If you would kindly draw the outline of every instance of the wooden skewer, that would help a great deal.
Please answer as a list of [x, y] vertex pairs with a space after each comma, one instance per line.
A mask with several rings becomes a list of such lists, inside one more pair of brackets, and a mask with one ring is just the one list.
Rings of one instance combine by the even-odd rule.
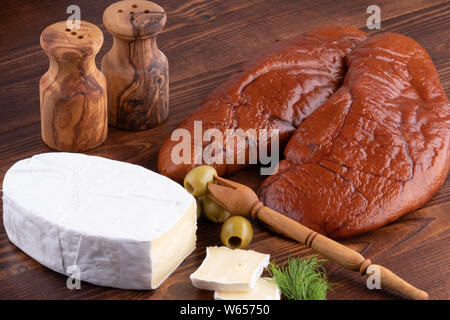
[[380, 283], [382, 288], [389, 289], [410, 299], [419, 300], [428, 300], [429, 296], [425, 291], [419, 290], [396, 275], [386, 268], [372, 263], [369, 259], [364, 258], [361, 254], [339, 243], [316, 232], [289, 218], [265, 206], [258, 198], [254, 191], [248, 187], [238, 183], [225, 179], [219, 177], [215, 177], [218, 184], [208, 184], [208, 189], [210, 193], [208, 196], [226, 209], [233, 215], [250, 216], [263, 222], [271, 227], [271, 229], [278, 233], [295, 240], [313, 249], [325, 257], [339, 264], [345, 268], [354, 271], [360, 272], [361, 275], [370, 275], [367, 273], [369, 266], [371, 270], [377, 268], [380, 272]]

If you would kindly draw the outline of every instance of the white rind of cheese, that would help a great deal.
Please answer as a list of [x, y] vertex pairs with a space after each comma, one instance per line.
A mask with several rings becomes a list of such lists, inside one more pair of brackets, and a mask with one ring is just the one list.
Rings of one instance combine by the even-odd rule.
[[269, 263], [270, 255], [256, 252], [252, 250], [232, 249], [225, 247], [206, 247], [206, 257], [198, 269], [189, 276], [193, 285], [199, 289], [229, 291], [247, 291], [255, 287], [257, 281], [260, 276]]
[[262, 277], [258, 279], [254, 288], [248, 291], [230, 292], [217, 290], [214, 294], [214, 299], [217, 300], [281, 300], [281, 295], [280, 290], [278, 286], [272, 278]]
[[55, 271], [65, 275], [72, 275], [73, 265], [79, 268], [81, 280], [99, 285], [127, 289], [154, 289], [160, 285], [195, 248], [196, 238], [196, 200], [178, 184], [168, 178], [139, 166], [104, 158], [74, 153], [45, 153], [17, 162], [7, 171], [3, 183], [3, 221], [8, 237], [14, 244], [40, 263]]

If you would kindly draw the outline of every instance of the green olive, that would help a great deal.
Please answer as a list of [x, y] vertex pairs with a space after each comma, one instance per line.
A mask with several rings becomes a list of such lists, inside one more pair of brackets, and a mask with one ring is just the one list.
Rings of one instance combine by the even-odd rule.
[[197, 212], [196, 210], [197, 215], [197, 219], [199, 219], [200, 215], [201, 217], [202, 209], [202, 205], [200, 200], [198, 199], [196, 199], [197, 207]]
[[207, 197], [203, 197], [201, 201], [202, 202], [202, 206], [203, 212], [206, 218], [213, 222], [220, 223], [226, 220], [230, 215], [231, 214], [222, 207], [212, 200]]
[[241, 216], [232, 216], [224, 222], [221, 231], [221, 240], [223, 244], [232, 249], [237, 248], [245, 248], [249, 245], [252, 240], [253, 234], [253, 229], [251, 223], [245, 218]]
[[189, 171], [185, 177], [184, 182], [184, 186], [186, 190], [194, 196], [198, 197], [206, 194], [207, 190], [207, 184], [214, 181], [214, 176], [217, 176], [217, 171], [213, 167], [204, 165], [196, 167]]

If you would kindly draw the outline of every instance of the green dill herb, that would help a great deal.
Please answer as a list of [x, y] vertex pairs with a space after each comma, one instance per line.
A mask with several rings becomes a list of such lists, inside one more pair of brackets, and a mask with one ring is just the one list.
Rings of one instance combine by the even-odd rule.
[[289, 258], [285, 264], [281, 266], [279, 266], [271, 262], [268, 268], [269, 272], [276, 282], [284, 296], [288, 299], [293, 300], [326, 300], [327, 290], [335, 285], [329, 282], [328, 282], [323, 264], [326, 260], [317, 259], [315, 256], [307, 259]]

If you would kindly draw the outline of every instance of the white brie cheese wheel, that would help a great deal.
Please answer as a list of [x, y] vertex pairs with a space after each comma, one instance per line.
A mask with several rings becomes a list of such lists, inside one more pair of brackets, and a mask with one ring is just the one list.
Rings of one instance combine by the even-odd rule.
[[139, 166], [98, 157], [72, 153], [45, 153], [17, 162], [7, 171], [3, 183], [3, 220], [8, 237], [14, 244], [43, 265], [62, 274], [70, 275], [78, 269], [81, 280], [100, 285], [126, 289], [152, 289], [159, 286], [195, 248], [196, 238], [196, 201], [183, 187], [168, 178]]
[[227, 247], [206, 247], [206, 257], [200, 266], [190, 277], [193, 285], [198, 288], [208, 290], [235, 291], [247, 291], [255, 287], [257, 281], [266, 267], [268, 266], [270, 255], [259, 253], [253, 250], [231, 249]]
[[280, 300], [281, 296], [279, 288], [274, 279], [265, 277], [262, 277], [258, 279], [254, 288], [248, 291], [229, 292], [217, 290], [214, 294], [214, 299], [217, 300]]

